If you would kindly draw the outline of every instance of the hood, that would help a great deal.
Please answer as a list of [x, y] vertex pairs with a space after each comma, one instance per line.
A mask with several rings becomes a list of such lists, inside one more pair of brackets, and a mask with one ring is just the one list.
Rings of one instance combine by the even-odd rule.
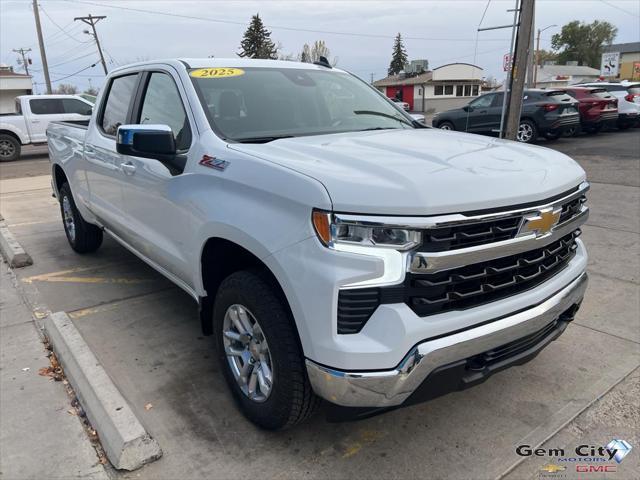
[[571, 189], [585, 179], [585, 174], [581, 167], [568, 156], [550, 149], [482, 136], [435, 129], [412, 129], [347, 133], [282, 139], [264, 144], [230, 144], [229, 148], [290, 168], [320, 181], [328, 191], [335, 211], [340, 212], [397, 215], [426, 215], [472, 211], [540, 201]]

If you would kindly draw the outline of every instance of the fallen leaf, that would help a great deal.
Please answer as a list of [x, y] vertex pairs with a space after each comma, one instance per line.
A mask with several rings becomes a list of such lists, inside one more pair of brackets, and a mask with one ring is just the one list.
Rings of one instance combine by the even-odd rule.
[[153, 408], [153, 405], [151, 403], [147, 403], [144, 407], [145, 410], [148, 411]]
[[70, 409], [66, 411], [68, 412], [67, 413], [71, 414], [69, 415], [77, 416], [77, 412], [75, 410], [71, 409]]

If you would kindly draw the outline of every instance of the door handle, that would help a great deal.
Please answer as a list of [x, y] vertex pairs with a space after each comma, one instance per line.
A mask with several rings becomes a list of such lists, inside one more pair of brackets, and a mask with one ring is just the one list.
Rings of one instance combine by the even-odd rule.
[[32, 123], [35, 124], [40, 123], [40, 120], [32, 120]]
[[136, 166], [132, 163], [131, 162], [128, 162], [120, 164], [120, 167], [121, 171], [127, 175], [132, 175], [134, 174], [136, 170]]

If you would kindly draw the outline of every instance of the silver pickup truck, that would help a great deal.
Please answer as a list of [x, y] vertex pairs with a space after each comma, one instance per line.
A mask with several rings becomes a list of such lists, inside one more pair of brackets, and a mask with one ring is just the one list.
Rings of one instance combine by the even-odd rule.
[[204, 332], [215, 336], [219, 361], [230, 389], [245, 415], [263, 428], [282, 429], [309, 417], [323, 397], [335, 412], [364, 415], [410, 404], [477, 384], [499, 370], [528, 361], [561, 334], [574, 317], [585, 293], [587, 254], [579, 235], [587, 216], [585, 173], [572, 159], [553, 150], [469, 134], [427, 128], [359, 78], [328, 65], [233, 58], [164, 60], [133, 65], [111, 71], [88, 124], [52, 123], [47, 130], [54, 186], [69, 244], [80, 254], [97, 250], [106, 232], [197, 300]]

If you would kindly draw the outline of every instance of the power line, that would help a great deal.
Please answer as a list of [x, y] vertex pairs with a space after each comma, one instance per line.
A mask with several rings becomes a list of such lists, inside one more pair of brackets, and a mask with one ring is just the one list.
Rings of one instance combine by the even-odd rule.
[[57, 24], [42, 6], [40, 6], [40, 9], [51, 22], [52, 23], [58, 28], [60, 32], [64, 33], [67, 37], [79, 43], [86, 43], [72, 36], [64, 29]]
[[483, 13], [481, 17], [480, 21], [478, 25], [478, 27], [480, 27], [484, 19], [488, 9], [491, 2], [491, 0], [488, 0]]
[[85, 17], [75, 17], [74, 20], [75, 21], [79, 20], [84, 23], [91, 26], [93, 34], [85, 30], [85, 33], [92, 35], [95, 41], [104, 71], [105, 75], [108, 73], [105, 60], [95, 26], [100, 20], [107, 18], [106, 16], [93, 16], [90, 14]]
[[51, 67], [56, 68], [54, 67], [58, 66], [73, 62], [89, 56], [94, 55], [98, 53], [97, 51], [93, 51], [84, 55], [67, 60], [63, 62], [61, 62], [51, 66]]
[[633, 16], [640, 19], [640, 15], [637, 14], [622, 8], [612, 3], [605, 0], [599, 0], [603, 3], [613, 8]]
[[64, 80], [68, 78], [76, 75], [88, 69], [96, 66], [98, 62], [97, 62], [90, 65], [89, 66], [75, 72], [64, 77], [59, 78], [51, 81], [54, 82], [58, 82], [62, 80]]
[[[100, 3], [96, 2], [75, 0], [62, 0], [70, 3], [83, 4], [123, 10], [167, 16], [174, 18], [182, 18], [201, 21], [234, 25], [247, 26], [248, 22], [217, 19], [208, 17], [196, 16], [152, 10], [129, 7], [118, 5]], [[270, 29], [336, 35], [372, 38], [381, 38], [394, 39], [396, 35], [373, 34], [335, 31], [311, 29], [295, 27], [274, 25], [264, 25]], [[448, 37], [450, 38], [407, 36], [402, 35], [404, 39], [411, 40], [436, 41], [463, 42], [474, 42], [475, 38]], [[508, 39], [482, 39], [482, 41], [495, 41], [504, 42]]]

